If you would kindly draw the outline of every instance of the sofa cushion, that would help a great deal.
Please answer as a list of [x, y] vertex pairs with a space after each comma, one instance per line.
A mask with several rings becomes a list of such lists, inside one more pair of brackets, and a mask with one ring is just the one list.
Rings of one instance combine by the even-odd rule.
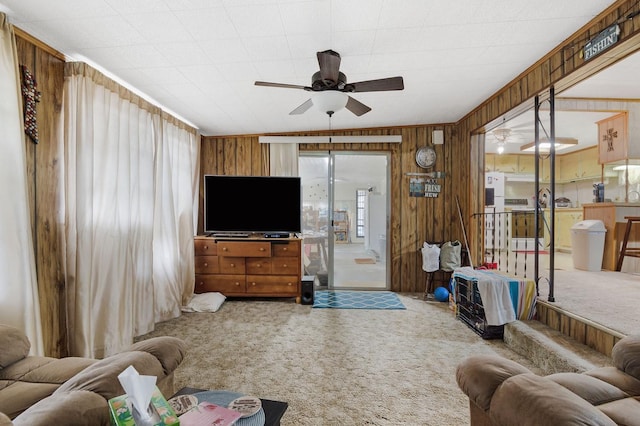
[[149, 353], [155, 356], [162, 365], [165, 375], [167, 375], [174, 371], [182, 362], [186, 353], [186, 343], [182, 340], [178, 338], [167, 336], [160, 336], [138, 342], [131, 346], [127, 351], [141, 351]]
[[0, 426], [12, 426], [13, 424], [11, 420], [8, 416], [1, 412], [0, 413]]
[[0, 348], [3, 348], [0, 352], [0, 370], [24, 358], [29, 354], [30, 348], [30, 343], [26, 335], [20, 330], [11, 326], [0, 324]]
[[612, 359], [615, 367], [639, 380], [640, 380], [640, 335], [635, 335], [633, 336], [628, 336], [616, 343], [612, 351]]
[[583, 374], [593, 377], [610, 384], [620, 389], [629, 395], [634, 396], [640, 396], [640, 380], [614, 367], [602, 367], [584, 372]]
[[36, 402], [52, 394], [59, 386], [96, 361], [91, 359], [74, 357], [58, 359], [46, 357], [37, 357], [29, 356], [18, 361], [0, 371], [0, 410], [12, 419]]
[[531, 372], [530, 370], [514, 361], [493, 355], [475, 355], [469, 357], [458, 365], [456, 372], [456, 378], [458, 385], [468, 396], [471, 401], [484, 410], [489, 410], [490, 404], [495, 390], [501, 385], [503, 381], [512, 376]]
[[75, 391], [63, 392], [42, 400], [32, 406], [21, 415], [14, 419], [14, 426], [39, 426], [62, 425], [89, 425], [98, 426], [103, 425], [108, 426], [110, 421], [109, 416], [108, 402], [99, 395], [90, 391], [76, 390]]
[[141, 374], [155, 376], [159, 379], [165, 378], [165, 376], [162, 366], [156, 357], [146, 352], [137, 351], [120, 353], [96, 362], [79, 373], [60, 386], [54, 394], [76, 390], [88, 390], [96, 393], [100, 395], [106, 400], [121, 395], [125, 393], [117, 377], [124, 370], [131, 365]]
[[619, 425], [638, 425], [640, 421], [640, 400], [633, 398], [627, 398], [600, 405], [597, 408]]
[[592, 405], [598, 405], [625, 398], [630, 396], [618, 388], [608, 383], [591, 376], [584, 374], [569, 372], [557, 373], [546, 376], [549, 380], [554, 381], [584, 399]]
[[496, 389], [490, 404], [490, 418], [495, 426], [509, 426], [513, 425], [526, 426], [541, 426], [556, 425], [571, 426], [575, 425], [606, 426], [613, 426], [617, 424], [588, 402], [554, 381], [536, 375], [532, 373], [525, 373], [508, 378]]

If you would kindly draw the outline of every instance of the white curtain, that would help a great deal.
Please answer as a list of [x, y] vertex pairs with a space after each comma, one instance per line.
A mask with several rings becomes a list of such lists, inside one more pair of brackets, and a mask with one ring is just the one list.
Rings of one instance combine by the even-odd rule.
[[2, 205], [0, 212], [0, 289], [0, 323], [20, 328], [28, 337], [31, 343], [31, 353], [35, 355], [43, 355], [43, 343], [33, 245], [28, 199], [26, 169], [26, 154], [22, 120], [22, 107], [16, 46], [13, 30], [4, 13], [0, 13], [0, 126], [1, 132], [0, 151], [0, 198]]
[[193, 295], [194, 279], [194, 250], [193, 237], [196, 232], [197, 218], [194, 222], [194, 200], [197, 200], [198, 188], [198, 165], [199, 143], [196, 135], [167, 120], [162, 121], [162, 135], [157, 153], [156, 170], [156, 194], [154, 227], [153, 262], [153, 279], [155, 283], [164, 283], [160, 286], [156, 286], [155, 305], [156, 303], [155, 321], [159, 322], [179, 316], [181, 306], [187, 305]]
[[270, 155], [270, 176], [298, 176], [298, 143], [269, 143]]
[[[183, 300], [193, 285], [193, 249], [186, 248], [193, 241], [193, 197], [187, 206], [181, 191], [194, 196], [193, 177], [197, 160], [197, 148], [190, 138], [166, 125], [162, 111], [131, 93], [86, 64], [69, 62], [65, 66], [64, 108], [65, 167], [65, 249], [70, 353], [77, 356], [103, 357], [117, 352], [132, 343], [134, 337], [153, 330], [155, 322], [179, 316]], [[180, 161], [179, 155], [189, 156], [189, 161]], [[182, 216], [188, 217], [180, 224]], [[195, 140], [195, 131], [190, 136]]]

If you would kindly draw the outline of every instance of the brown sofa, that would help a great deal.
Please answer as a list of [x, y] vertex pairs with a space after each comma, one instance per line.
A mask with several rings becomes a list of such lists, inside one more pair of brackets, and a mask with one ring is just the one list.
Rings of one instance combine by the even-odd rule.
[[640, 425], [640, 335], [624, 337], [614, 346], [612, 354], [613, 367], [601, 367], [581, 373], [557, 373], [542, 377], [515, 362], [497, 356], [477, 355], [468, 357], [459, 364], [456, 374], [457, 383], [469, 398], [471, 426], [486, 425], [532, 425]]
[[0, 324], [0, 426], [7, 424], [36, 426], [45, 425], [109, 425], [109, 411], [107, 401], [111, 398], [125, 393], [117, 377], [125, 369], [131, 365], [142, 375], [152, 375], [157, 377], [157, 386], [167, 398], [174, 393], [174, 372], [185, 356], [185, 342], [173, 337], [158, 337], [135, 343], [124, 352], [99, 360], [77, 357], [57, 358], [29, 356], [30, 344], [28, 338], [18, 329]]

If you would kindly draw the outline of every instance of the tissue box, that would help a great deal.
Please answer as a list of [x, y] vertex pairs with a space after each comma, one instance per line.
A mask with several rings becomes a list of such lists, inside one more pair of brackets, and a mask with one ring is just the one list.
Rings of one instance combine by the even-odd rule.
[[110, 411], [111, 425], [116, 426], [178, 426], [180, 423], [178, 417], [170, 405], [157, 387], [156, 387], [151, 398], [151, 404], [155, 412], [154, 414], [153, 421], [141, 423], [138, 419], [138, 414], [134, 415], [132, 407], [128, 400], [128, 395], [123, 395], [113, 398], [108, 401]]

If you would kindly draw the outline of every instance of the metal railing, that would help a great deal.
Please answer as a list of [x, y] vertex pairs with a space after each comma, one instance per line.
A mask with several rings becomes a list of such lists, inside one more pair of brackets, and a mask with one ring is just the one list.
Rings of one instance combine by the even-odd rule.
[[471, 219], [480, 222], [473, 228], [482, 233], [479, 240], [483, 241], [484, 262], [478, 262], [479, 266], [483, 266], [489, 269], [495, 269], [513, 276], [538, 281], [532, 263], [536, 254], [548, 254], [545, 242], [545, 230], [548, 237], [549, 229], [542, 210], [538, 210], [538, 221], [535, 221], [535, 210], [521, 210], [505, 212], [497, 212], [488, 207], [486, 212], [473, 214]]

